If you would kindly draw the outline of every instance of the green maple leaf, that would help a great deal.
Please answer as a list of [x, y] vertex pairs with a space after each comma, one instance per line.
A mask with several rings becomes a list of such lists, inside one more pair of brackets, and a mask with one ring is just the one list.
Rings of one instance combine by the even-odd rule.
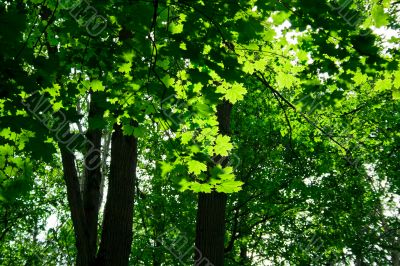
[[218, 175], [218, 176], [220, 179], [225, 181], [230, 180], [234, 180], [235, 177], [233, 173], [233, 167], [227, 167], [223, 169], [223, 173]]
[[226, 181], [217, 186], [216, 187], [216, 191], [224, 193], [231, 193], [240, 191], [242, 188], [240, 187], [244, 184], [243, 183], [242, 181], [229, 180], [227, 181]]
[[254, 66], [255, 69], [260, 71], [264, 71], [265, 68], [268, 62], [267, 60], [263, 59], [261, 60], [259, 60], [255, 61]]
[[63, 107], [62, 101], [60, 101], [53, 104], [53, 110], [57, 111]]
[[141, 137], [143, 137], [145, 135], [146, 131], [146, 129], [142, 127], [138, 126], [140, 127], [135, 127], [133, 131], [133, 135], [138, 138]]
[[249, 74], [253, 74], [254, 72], [254, 65], [248, 61], [245, 61], [242, 68], [243, 71]]
[[292, 86], [296, 81], [296, 79], [292, 74], [288, 74], [284, 72], [279, 72], [276, 78], [277, 82], [278, 88], [288, 88], [292, 87]]
[[177, 23], [179, 24], [175, 23], [171, 23], [169, 29], [172, 34], [177, 34], [182, 32], [183, 30], [183, 24]]
[[183, 132], [181, 135], [181, 143], [183, 144], [187, 144], [193, 139], [193, 135], [192, 131], [186, 131], [188, 132]]
[[203, 86], [202, 83], [198, 82], [199, 83], [194, 84], [193, 88], [193, 92], [198, 93], [199, 91], [200, 93]]
[[394, 88], [395, 88], [399, 89], [400, 87], [400, 70], [397, 70], [394, 74], [394, 79], [393, 84]]
[[101, 81], [97, 80], [93, 80], [90, 84], [91, 89], [94, 91], [104, 91], [105, 87], [103, 85]]
[[385, 14], [383, 6], [376, 4], [372, 10], [372, 16], [375, 23], [375, 26], [378, 27], [384, 26], [388, 23], [387, 16], [388, 18], [387, 14]]
[[241, 83], [239, 83], [235, 82], [230, 89], [227, 89], [225, 95], [225, 99], [232, 103], [233, 104], [240, 100], [243, 100], [244, 96], [245, 93], [246, 95], [247, 90], [245, 89]]
[[353, 85], [358, 86], [364, 84], [366, 82], [368, 78], [368, 76], [360, 72], [357, 72], [354, 74], [353, 81], [356, 83]]
[[392, 96], [394, 100], [400, 100], [400, 90], [398, 89], [396, 89], [392, 91]]
[[194, 173], [195, 175], [199, 175], [202, 171], [206, 171], [207, 170], [207, 166], [203, 163], [195, 160], [192, 160], [188, 162], [189, 173]]
[[9, 156], [13, 155], [14, 150], [9, 144], [5, 144], [5, 145], [0, 146], [0, 154], [4, 156]]
[[161, 176], [164, 177], [174, 169], [174, 165], [166, 162], [161, 162], [161, 172], [162, 170]]
[[131, 68], [131, 63], [123, 63], [118, 69], [119, 72], [126, 73], [126, 74], [130, 72]]
[[181, 186], [179, 190], [180, 191], [182, 192], [190, 189], [193, 182], [187, 181], [186, 179], [182, 179], [179, 183], [180, 187]]
[[123, 129], [122, 127], [124, 135], [126, 135], [130, 136], [134, 135], [134, 129], [136, 128], [130, 125], [126, 124], [127, 125], [123, 125]]
[[229, 136], [225, 136], [219, 135], [216, 139], [216, 144], [214, 148], [215, 154], [223, 156], [227, 156], [229, 151], [233, 148], [233, 146], [230, 142], [230, 138]]
[[206, 193], [211, 193], [211, 188], [212, 186], [208, 184], [199, 183], [195, 182], [192, 182], [191, 186], [191, 190], [192, 190], [197, 193], [201, 192]]
[[383, 91], [388, 90], [390, 89], [392, 85], [392, 81], [389, 79], [381, 79], [376, 82], [374, 90], [375, 89], [377, 91]]
[[170, 77], [170, 75], [168, 74], [164, 76], [161, 80], [163, 82], [166, 87], [169, 87], [173, 86], [174, 83], [174, 79]]

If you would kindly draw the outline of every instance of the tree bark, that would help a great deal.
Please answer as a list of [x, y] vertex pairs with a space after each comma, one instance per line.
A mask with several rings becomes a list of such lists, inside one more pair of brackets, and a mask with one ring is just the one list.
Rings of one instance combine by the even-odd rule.
[[96, 265], [103, 266], [127, 266], [129, 262], [129, 256], [131, 251], [133, 219], [134, 190], [136, 175], [137, 153], [137, 139], [133, 136], [124, 136], [120, 125], [115, 124], [112, 137], [111, 158], [109, 181], [107, 200], [104, 213], [103, 227], [101, 241], [98, 256], [96, 260]]
[[163, 217], [164, 207], [164, 200], [163, 196], [162, 187], [161, 167], [157, 163], [155, 174], [158, 177], [152, 180], [153, 193], [160, 196], [154, 199], [152, 209], [154, 217], [153, 222], [154, 233], [153, 234], [154, 238], [153, 239], [154, 243], [153, 260], [153, 266], [161, 266], [164, 258], [164, 250], [166, 250], [162, 247], [162, 243], [158, 239], [165, 231], [165, 221]]
[[88, 252], [89, 246], [88, 241], [85, 230], [86, 229], [84, 209], [80, 191], [80, 186], [77, 173], [75, 162], [75, 157], [73, 153], [61, 144], [60, 146], [64, 176], [67, 189], [67, 195], [68, 201], [70, 208], [72, 221], [74, 227], [77, 253], [76, 266], [84, 266], [88, 265], [89, 259]]
[[210, 265], [210, 263], [215, 266], [220, 266], [224, 265], [224, 246], [225, 224], [225, 214], [227, 195], [223, 193], [211, 192], [213, 193], [199, 193], [198, 204], [196, 234], [195, 265], [201, 266], [206, 265]]
[[[227, 196], [225, 193], [219, 193], [214, 191], [211, 193], [199, 193], [198, 200], [198, 206], [196, 222], [196, 229], [195, 252], [194, 256], [195, 260], [195, 265], [200, 266], [206, 265], [223, 266], [224, 264], [224, 247], [225, 225], [225, 215]], [[217, 114], [219, 125], [219, 133], [226, 135], [230, 135], [230, 118], [232, 106], [229, 102], [224, 101], [217, 108]], [[228, 162], [227, 158], [222, 158], [223, 167]]]
[[87, 145], [85, 159], [85, 169], [84, 186], [83, 199], [87, 233], [89, 248], [88, 246], [89, 265], [93, 264], [96, 256], [97, 248], [98, 224], [98, 217], [101, 200], [101, 190], [100, 192], [102, 178], [101, 163], [101, 140], [102, 134], [101, 130], [93, 125], [92, 119], [97, 118], [102, 118], [102, 113], [96, 104], [97, 96], [95, 93], [91, 93], [91, 101], [90, 101], [88, 118], [89, 122], [89, 126], [87, 132], [86, 131]]

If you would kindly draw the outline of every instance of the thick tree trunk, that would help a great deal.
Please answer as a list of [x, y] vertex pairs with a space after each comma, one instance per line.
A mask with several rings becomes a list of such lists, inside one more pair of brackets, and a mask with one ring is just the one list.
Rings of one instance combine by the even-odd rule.
[[[202, 266], [207, 265], [222, 266], [224, 265], [224, 247], [225, 225], [225, 214], [227, 198], [227, 194], [214, 192], [210, 193], [199, 193], [198, 200], [198, 206], [196, 223], [195, 260], [195, 265]], [[230, 118], [232, 107], [231, 103], [224, 102], [217, 107], [217, 115], [219, 123], [219, 133], [226, 135], [230, 135]], [[222, 158], [222, 164], [226, 164], [228, 160], [226, 158]]]
[[134, 190], [136, 175], [137, 153], [137, 139], [132, 136], [124, 136], [120, 125], [115, 124], [112, 137], [111, 158], [110, 172], [108, 188], [107, 200], [104, 213], [103, 227], [101, 241], [98, 256], [96, 261], [96, 265], [113, 266], [126, 266], [129, 262], [129, 256], [131, 249], [132, 237], [134, 194]]
[[83, 199], [87, 230], [89, 259], [90, 259], [89, 264], [93, 264], [97, 251], [98, 221], [98, 217], [101, 200], [101, 190], [100, 192], [102, 178], [101, 163], [101, 141], [102, 133], [100, 129], [91, 124], [94, 118], [102, 118], [103, 114], [96, 104], [97, 100], [97, 95], [92, 92], [88, 116], [89, 122], [89, 126], [86, 133], [87, 143], [87, 149], [85, 157], [85, 169], [84, 186]]
[[224, 264], [224, 246], [225, 224], [225, 214], [227, 195], [223, 193], [211, 192], [213, 193], [199, 193], [198, 204], [196, 235], [195, 265], [201, 266], [206, 265], [210, 265], [210, 263], [215, 266], [220, 266]]

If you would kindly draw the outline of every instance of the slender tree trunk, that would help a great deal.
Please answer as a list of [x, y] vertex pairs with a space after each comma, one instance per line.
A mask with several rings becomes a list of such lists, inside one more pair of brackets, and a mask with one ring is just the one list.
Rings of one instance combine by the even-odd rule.
[[162, 190], [162, 186], [161, 167], [157, 164], [155, 173], [157, 178], [152, 179], [153, 193], [160, 196], [155, 198], [152, 206], [154, 218], [153, 221], [154, 234], [153, 232], [154, 237], [153, 239], [154, 243], [153, 262], [153, 266], [161, 266], [164, 258], [164, 252], [165, 248], [162, 247], [162, 243], [158, 239], [165, 231], [165, 222], [163, 217], [164, 205], [164, 200]]
[[102, 178], [101, 163], [101, 138], [102, 134], [101, 129], [95, 127], [92, 123], [94, 118], [101, 118], [103, 114], [96, 104], [97, 96], [95, 93], [91, 93], [91, 98], [88, 117], [89, 125], [86, 135], [87, 141], [87, 151], [85, 157], [85, 171], [84, 184], [83, 199], [87, 230], [88, 241], [89, 247], [88, 246], [89, 258], [89, 264], [93, 264], [96, 256], [97, 248], [98, 224], [98, 217], [101, 200], [101, 190], [100, 192]]
[[103, 135], [103, 139], [104, 143], [102, 146], [103, 147], [102, 152], [102, 164], [101, 168], [102, 174], [102, 178], [100, 184], [100, 207], [103, 201], [105, 185], [105, 177], [108, 176], [108, 170], [107, 159], [109, 156], [110, 146], [111, 142], [111, 138], [112, 132], [107, 132]]
[[[69, 130], [70, 125], [67, 123], [57, 132], [61, 133], [61, 136], [56, 136], [59, 141], [58, 145], [60, 149], [63, 168], [63, 174], [67, 189], [67, 197], [71, 213], [71, 217], [74, 229], [77, 252], [76, 265], [79, 266], [87, 266], [94, 257], [90, 252], [90, 246], [87, 235], [87, 228], [86, 219], [81, 190], [81, 186], [79, 181], [77, 169], [76, 168], [75, 157], [69, 146], [74, 140]], [[49, 42], [45, 41], [49, 57], [57, 57], [57, 47], [51, 46]], [[44, 20], [48, 20], [48, 25], [56, 17], [51, 16], [49, 20], [50, 13], [43, 9], [41, 9], [40, 17]], [[48, 35], [45, 31], [45, 39], [48, 40]]]
[[120, 125], [115, 124], [112, 138], [111, 157], [110, 172], [107, 199], [104, 214], [103, 227], [101, 241], [98, 256], [96, 261], [96, 265], [103, 266], [127, 266], [129, 262], [129, 255], [131, 250], [133, 219], [134, 190], [136, 175], [137, 153], [137, 139], [133, 136], [124, 136]]
[[67, 189], [67, 196], [74, 228], [77, 252], [77, 256], [76, 263], [77, 266], [87, 266], [89, 261], [89, 256], [88, 250], [89, 246], [85, 230], [86, 229], [84, 209], [80, 191], [80, 186], [76, 169], [75, 160], [74, 154], [69, 150], [61, 145], [60, 146], [64, 176]]
[[[227, 194], [214, 192], [210, 193], [199, 193], [198, 200], [198, 206], [196, 223], [195, 258], [195, 265], [202, 266], [207, 265], [222, 266], [224, 265], [224, 247], [225, 225], [225, 214], [227, 198]], [[217, 107], [217, 115], [219, 123], [219, 130], [221, 134], [230, 135], [230, 118], [232, 107], [233, 106], [229, 103], [225, 101]], [[223, 158], [221, 159], [223, 165], [227, 163], [227, 158]]]

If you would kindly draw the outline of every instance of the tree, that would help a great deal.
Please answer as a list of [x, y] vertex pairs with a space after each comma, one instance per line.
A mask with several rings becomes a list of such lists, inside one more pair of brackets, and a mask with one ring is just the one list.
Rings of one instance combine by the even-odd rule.
[[[385, 236], [396, 230], [398, 219], [385, 216], [385, 199], [398, 193], [396, 160], [399, 95], [399, 66], [398, 47], [388, 48], [384, 46], [398, 41], [398, 36], [388, 40], [372, 29], [382, 27], [398, 30], [398, 2], [389, 0], [344, 2], [286, 1], [137, 1], [85, 2], [28, 0], [1, 3], [1, 73], [0, 106], [1, 118], [0, 197], [4, 224], [0, 236], [4, 243], [24, 235], [13, 229], [17, 220], [23, 221], [22, 232], [33, 221], [31, 251], [42, 245], [37, 239], [38, 232], [46, 229], [48, 199], [67, 197], [71, 220], [66, 219], [65, 205], [58, 207], [63, 224], [53, 236], [65, 235], [67, 239], [49, 253], [67, 249], [72, 239], [66, 232], [73, 226], [76, 252], [58, 260], [59, 265], [75, 260], [76, 265], [111, 265], [181, 263], [201, 265], [256, 265], [261, 261], [272, 261], [277, 264], [287, 261], [298, 264], [332, 263], [353, 260], [357, 263], [386, 263], [385, 251], [398, 261], [396, 236]], [[169, 237], [182, 239], [177, 231], [167, 231], [172, 225], [188, 235], [183, 237], [190, 249], [171, 254], [161, 250]], [[62, 167], [65, 190], [36, 193], [43, 182], [58, 180], [54, 169]], [[36, 208], [25, 220], [13, 206]], [[39, 258], [26, 254], [18, 258], [26, 264], [38, 264]], [[388, 179], [387, 187], [377, 189], [374, 184]], [[48, 178], [43, 177], [49, 164], [53, 170]], [[197, 198], [197, 212], [193, 207]], [[179, 205], [180, 213], [173, 209]]]

